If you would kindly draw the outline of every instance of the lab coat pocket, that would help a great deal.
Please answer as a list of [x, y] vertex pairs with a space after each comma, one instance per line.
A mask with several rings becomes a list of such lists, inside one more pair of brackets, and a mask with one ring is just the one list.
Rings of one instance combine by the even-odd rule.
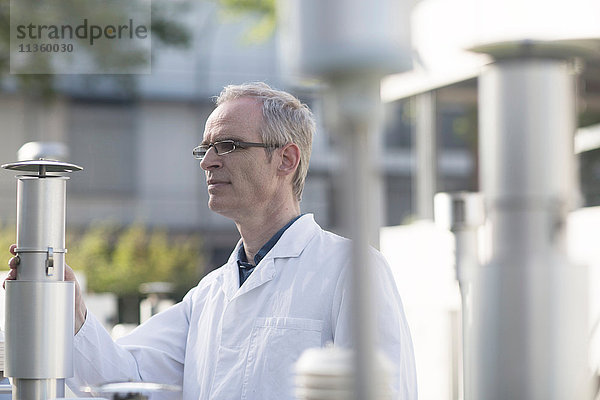
[[275, 399], [280, 400], [293, 398], [293, 366], [304, 350], [308, 348], [321, 346], [321, 333], [324, 321], [302, 318], [272, 317], [256, 319], [251, 335], [242, 391], [242, 399], [253, 400], [259, 400]]

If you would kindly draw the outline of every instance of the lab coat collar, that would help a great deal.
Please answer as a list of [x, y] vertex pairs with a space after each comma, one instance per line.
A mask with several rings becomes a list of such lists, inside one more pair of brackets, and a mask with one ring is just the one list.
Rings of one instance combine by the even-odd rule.
[[254, 271], [241, 288], [239, 285], [239, 275], [237, 261], [237, 253], [242, 243], [241, 238], [229, 258], [228, 263], [224, 266], [223, 289], [229, 301], [273, 279], [277, 274], [274, 259], [279, 258], [289, 258], [298, 257], [320, 228], [315, 221], [312, 214], [307, 214], [302, 216], [287, 229], [275, 245], [260, 262]]
[[285, 258], [298, 257], [320, 228], [314, 220], [313, 214], [307, 214], [302, 216], [286, 230], [278, 242], [264, 258]]

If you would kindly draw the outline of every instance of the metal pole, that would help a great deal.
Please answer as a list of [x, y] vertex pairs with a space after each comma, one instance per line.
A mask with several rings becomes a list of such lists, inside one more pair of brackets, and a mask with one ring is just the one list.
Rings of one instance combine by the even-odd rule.
[[480, 270], [480, 245], [479, 241], [480, 229], [484, 222], [484, 213], [481, 193], [458, 192], [456, 193], [438, 193], [435, 197], [435, 216], [436, 222], [448, 229], [455, 235], [455, 254], [456, 278], [459, 284], [461, 294], [462, 314], [462, 375], [463, 399], [468, 400], [473, 399], [473, 371], [474, 365], [473, 332], [473, 275]]
[[431, 91], [417, 95], [415, 101], [416, 113], [415, 142], [416, 158], [415, 163], [416, 169], [414, 175], [415, 181], [414, 185], [415, 193], [416, 214], [419, 219], [424, 219], [433, 220], [434, 216], [433, 200], [437, 184], [437, 140], [436, 107], [436, 96], [435, 92]]
[[65, 258], [65, 229], [66, 177], [51, 175], [47, 173], [74, 171], [82, 168], [71, 164], [42, 160], [36, 160], [3, 165], [7, 169], [25, 171], [35, 174], [17, 176], [17, 253], [20, 259], [16, 280], [6, 282], [6, 311], [5, 315], [6, 343], [5, 353], [6, 363], [5, 374], [13, 379], [13, 400], [44, 400], [65, 397], [65, 379], [73, 375], [72, 355], [74, 326], [74, 283], [64, 281]]
[[344, 185], [346, 201], [345, 216], [349, 230], [349, 236], [353, 240], [352, 253], [352, 301], [355, 312], [353, 323], [353, 333], [355, 357], [355, 370], [354, 391], [356, 398], [362, 400], [379, 398], [376, 391], [377, 371], [375, 357], [375, 330], [376, 323], [372, 296], [369, 249], [369, 241], [373, 218], [377, 211], [373, 204], [372, 194], [378, 171], [373, 162], [376, 149], [371, 138], [372, 131], [376, 125], [380, 102], [379, 97], [379, 82], [377, 78], [373, 79], [358, 77], [336, 82], [334, 86], [337, 94], [340, 120], [338, 131], [339, 137], [347, 146], [344, 174]]
[[473, 314], [474, 318], [473, 344], [475, 351], [472, 399], [590, 399], [586, 356], [587, 338], [586, 280], [584, 271], [568, 264], [566, 250], [566, 216], [572, 206], [575, 187], [573, 151], [573, 135], [575, 127], [574, 80], [567, 62], [555, 57], [513, 53], [511, 57], [498, 59], [484, 70], [479, 83], [481, 182], [484, 197], [487, 221], [490, 225], [490, 259], [474, 276]]
[[[345, 219], [350, 228], [350, 235], [353, 240], [352, 251], [352, 301], [356, 311], [353, 317], [353, 333], [355, 357], [355, 374], [354, 385], [357, 399], [364, 400], [380, 398], [376, 390], [375, 345], [374, 341], [375, 313], [372, 306], [369, 266], [370, 261], [368, 244], [370, 235], [377, 241], [378, 218], [374, 220], [374, 211], [379, 205], [377, 199], [381, 189], [373, 185], [379, 178], [372, 161], [373, 142], [371, 135], [376, 128], [375, 122], [379, 116], [380, 90], [380, 80], [382, 76], [393, 71], [405, 70], [410, 64], [408, 5], [397, 0], [379, 0], [370, 2], [341, 0], [321, 1], [317, 0], [280, 1], [284, 43], [282, 50], [286, 56], [288, 73], [321, 77], [331, 85], [337, 101], [337, 131], [339, 140], [348, 145], [348, 157], [344, 163], [346, 197], [340, 206], [345, 207]], [[371, 197], [376, 190], [375, 205]]]

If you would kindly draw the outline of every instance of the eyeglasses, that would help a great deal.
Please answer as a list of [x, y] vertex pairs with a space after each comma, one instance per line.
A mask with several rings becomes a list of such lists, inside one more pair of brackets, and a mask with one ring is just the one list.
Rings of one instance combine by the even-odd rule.
[[277, 146], [268, 145], [264, 143], [245, 142], [233, 140], [222, 140], [224, 141], [213, 142], [215, 143], [203, 144], [198, 146], [193, 149], [193, 155], [196, 159], [203, 160], [207, 153], [212, 146], [215, 150], [217, 155], [224, 155], [232, 152], [239, 148], [256, 147], [271, 148]]

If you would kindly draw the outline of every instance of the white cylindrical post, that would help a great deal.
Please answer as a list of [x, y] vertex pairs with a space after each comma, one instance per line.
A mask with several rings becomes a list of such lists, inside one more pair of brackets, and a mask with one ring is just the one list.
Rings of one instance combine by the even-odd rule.
[[499, 59], [484, 70], [479, 83], [481, 186], [484, 196], [487, 221], [490, 227], [490, 260], [474, 273], [473, 328], [474, 363], [472, 399], [589, 399], [589, 378], [587, 368], [587, 305], [585, 271], [569, 264], [566, 252], [566, 213], [572, 208], [576, 185], [573, 154], [573, 137], [575, 126], [575, 106], [574, 77], [567, 62], [555, 57], [515, 56]]
[[411, 64], [409, 33], [409, 3], [393, 0], [362, 1], [350, 0], [291, 0], [280, 1], [282, 24], [282, 52], [285, 56], [285, 72], [292, 76], [305, 75], [322, 78], [328, 82], [336, 99], [337, 108], [325, 111], [336, 116], [328, 119], [337, 121], [333, 128], [339, 142], [346, 145], [346, 157], [343, 165], [345, 189], [342, 207], [345, 209], [344, 222], [353, 241], [352, 252], [352, 303], [356, 311], [353, 317], [353, 333], [355, 356], [355, 378], [353, 382], [356, 399], [365, 400], [378, 398], [374, 384], [375, 364], [375, 317], [371, 289], [369, 242], [378, 228], [379, 189], [375, 183], [380, 181], [379, 171], [373, 162], [379, 160], [378, 155], [374, 155], [373, 138], [380, 112], [380, 79], [384, 74], [407, 69]]
[[352, 303], [355, 314], [352, 322], [355, 360], [355, 378], [353, 382], [356, 399], [377, 399], [375, 384], [376, 362], [375, 329], [376, 323], [372, 285], [371, 258], [369, 254], [369, 236], [376, 211], [371, 198], [378, 173], [374, 163], [376, 150], [370, 137], [379, 112], [379, 86], [377, 81], [355, 79], [337, 86], [339, 126], [340, 139], [345, 143], [344, 194], [347, 203], [344, 216], [350, 237], [353, 241], [352, 252]]

